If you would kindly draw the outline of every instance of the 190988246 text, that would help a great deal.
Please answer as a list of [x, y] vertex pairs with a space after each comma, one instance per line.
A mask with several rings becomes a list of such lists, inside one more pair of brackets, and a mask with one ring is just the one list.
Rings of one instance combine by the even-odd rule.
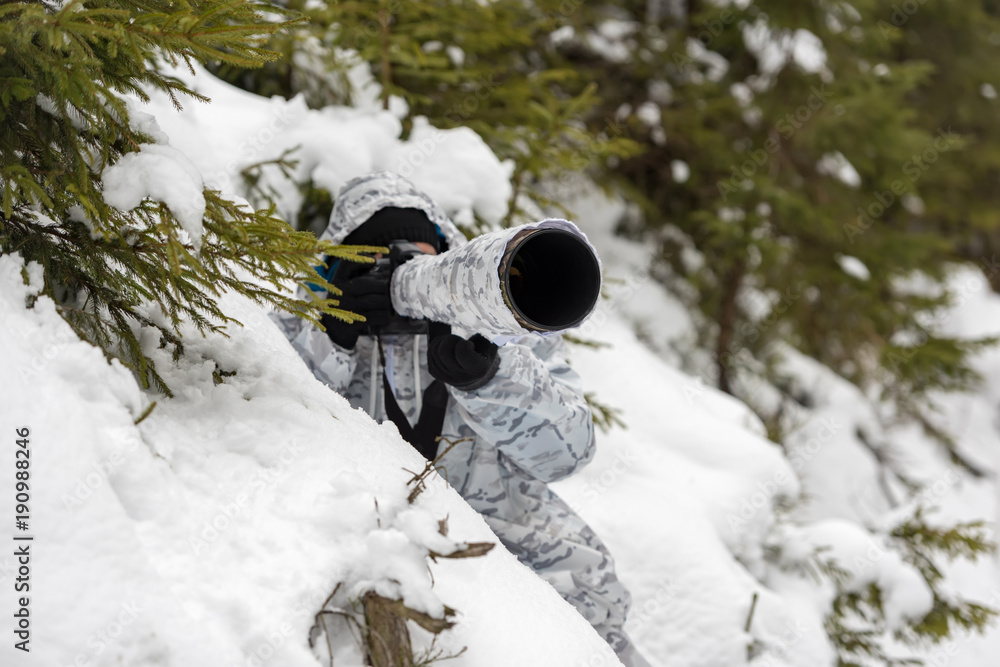
[[15, 502], [14, 506], [15, 514], [14, 556], [16, 561], [17, 575], [14, 579], [14, 591], [17, 596], [14, 617], [15, 649], [30, 652], [30, 639], [31, 621], [29, 605], [30, 604], [31, 544], [33, 537], [28, 533], [30, 521], [31, 482], [30, 475], [30, 429], [26, 427], [16, 428], [15, 449]]

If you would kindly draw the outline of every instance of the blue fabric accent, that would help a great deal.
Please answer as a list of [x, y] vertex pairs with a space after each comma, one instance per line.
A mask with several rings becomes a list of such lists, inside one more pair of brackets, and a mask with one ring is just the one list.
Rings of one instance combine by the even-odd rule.
[[[335, 272], [340, 260], [331, 261], [328, 268], [321, 265], [315, 266], [314, 269], [318, 275], [322, 277], [326, 282], [330, 282]], [[326, 290], [314, 283], [307, 283], [306, 285], [313, 293], [318, 293]]]

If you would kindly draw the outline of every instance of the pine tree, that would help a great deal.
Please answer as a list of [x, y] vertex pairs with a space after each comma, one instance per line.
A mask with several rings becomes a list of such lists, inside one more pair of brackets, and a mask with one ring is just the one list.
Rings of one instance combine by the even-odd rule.
[[922, 186], [920, 207], [910, 215], [912, 223], [947, 236], [953, 242], [955, 255], [980, 267], [991, 282], [994, 290], [1000, 292], [1000, 222], [998, 193], [995, 184], [1000, 173], [1000, 133], [994, 121], [1000, 102], [995, 84], [1000, 76], [1000, 11], [995, 3], [978, 0], [963, 0], [945, 6], [937, 3], [899, 4], [883, 10], [878, 25], [882, 39], [889, 44], [892, 62], [921, 60], [933, 64], [933, 71], [925, 84], [908, 95], [908, 105], [918, 112], [918, 122], [927, 130], [946, 128], [963, 138], [962, 150], [944, 153], [933, 167], [936, 177]]
[[[478, 133], [500, 159], [513, 161], [513, 191], [506, 223], [519, 219], [522, 204], [559, 205], [543, 181], [568, 170], [591, 170], [636, 152], [637, 144], [613, 132], [588, 130], [582, 120], [598, 103], [597, 88], [573, 68], [554, 65], [555, 47], [549, 35], [570, 8], [563, 0], [540, 0], [534, 3], [506, 0], [484, 3], [475, 0], [344, 2], [307, 8], [298, 0], [289, 4], [311, 18], [309, 25], [275, 37], [269, 45], [290, 55], [288, 59], [271, 68], [252, 73], [231, 68], [217, 68], [222, 77], [253, 92], [291, 96], [301, 92], [313, 106], [351, 102], [352, 89], [344, 73], [355, 63], [367, 63], [373, 79], [379, 83], [382, 105], [387, 108], [393, 95], [405, 101], [404, 133], [410, 130], [414, 118], [421, 115], [437, 128], [469, 127]], [[306, 201], [330, 200], [330, 193], [314, 193], [307, 187]], [[315, 215], [307, 211], [300, 218], [300, 228]]]
[[[930, 312], [948, 299], [909, 293], [898, 282], [916, 269], [940, 279], [949, 258], [950, 241], [914, 225], [905, 208], [887, 203], [912, 200], [918, 189], [942, 175], [911, 159], [926, 150], [959, 153], [963, 142], [957, 134], [921, 127], [907, 97], [926, 82], [932, 68], [924, 62], [879, 63], [890, 57], [888, 43], [881, 38], [874, 14], [853, 16], [808, 3], [769, 3], [766, 16], [758, 7], [706, 7], [679, 19], [667, 15], [644, 25], [644, 17], [631, 17], [637, 26], [629, 39], [634, 58], [609, 69], [600, 79], [607, 103], [597, 121], [627, 102], [629, 134], [648, 149], [616, 170], [628, 195], [643, 205], [640, 231], [661, 245], [663, 262], [678, 281], [696, 286], [689, 304], [704, 314], [703, 341], [715, 351], [714, 381], [722, 390], [738, 394], [735, 376], [753, 358], [763, 358], [771, 342], [785, 339], [859, 384], [868, 384], [896, 371], [892, 355], [907, 354], [902, 386], [918, 394], [931, 386], [966, 388], [973, 377], [961, 360], [977, 345], [944, 339], [918, 325], [918, 314]], [[826, 58], [823, 64], [795, 60], [792, 39], [810, 43], [798, 31], [807, 29]], [[658, 121], [644, 123], [637, 110], [655, 108]], [[921, 341], [916, 345], [901, 342], [904, 335]]]
[[312, 235], [293, 232], [269, 210], [256, 211], [215, 191], [197, 188], [189, 201], [165, 203], [146, 196], [131, 208], [108, 204], [102, 179], [117, 162], [163, 151], [153, 130], [134, 119], [131, 99], [147, 100], [147, 90], [165, 91], [179, 108], [182, 97], [207, 101], [165, 70], [165, 66], [214, 60], [248, 68], [276, 57], [262, 46], [267, 37], [288, 24], [271, 20], [275, 10], [249, 1], [195, 0], [73, 0], [62, 6], [24, 1], [0, 5], [0, 161], [3, 195], [0, 216], [0, 253], [15, 253], [44, 267], [44, 294], [55, 300], [62, 315], [80, 336], [135, 370], [142, 384], [170, 393], [140, 344], [141, 329], [151, 329], [178, 356], [184, 348], [179, 327], [188, 321], [200, 331], [219, 331], [236, 321], [220, 310], [215, 297], [224, 289], [314, 320], [324, 311], [351, 319], [328, 299], [297, 300], [287, 292], [287, 283], [322, 283], [311, 269], [316, 254], [344, 252], [319, 245]]
[[[974, 37], [952, 56], [937, 55], [938, 64], [899, 50], [899, 36], [881, 24], [882, 6], [830, 7], [823, 3], [780, 2], [742, 7], [695, 3], [660, 5], [656, 12], [643, 3], [608, 2], [572, 14], [575, 38], [561, 42], [563, 60], [599, 84], [603, 102], [588, 118], [592, 133], [614, 118], [624, 137], [642, 144], [643, 152], [602, 173], [601, 182], [614, 185], [636, 207], [622, 223], [621, 231], [660, 247], [660, 259], [653, 272], [700, 316], [700, 345], [712, 351], [713, 366], [688, 369], [761, 410], [739, 382], [739, 374], [763, 372], [781, 387], [782, 379], [769, 372], [781, 343], [788, 342], [865, 389], [883, 393], [903, 419], [923, 421], [933, 391], [968, 390], [979, 380], [967, 363], [970, 354], [996, 342], [992, 340], [958, 340], [942, 335], [933, 325], [954, 295], [914, 290], [910, 279], [916, 271], [938, 282], [957, 258], [974, 258], [995, 281], [996, 263], [982, 254], [990, 245], [994, 193], [986, 185], [998, 152], [987, 115], [992, 101], [979, 95], [983, 76], [972, 63], [993, 61], [994, 18], [972, 1], [963, 19], [915, 15], [903, 28], [929, 32], [910, 41], [920, 45], [947, 33], [947, 42], [959, 42], [975, 23]], [[942, 97], [934, 86], [956, 69], [965, 73], [965, 85]], [[594, 36], [617, 34], [613, 47], [628, 51], [629, 57], [617, 56]], [[928, 431], [949, 448], [948, 436], [928, 422]], [[981, 184], [973, 197], [965, 184]]]
[[[618, 1], [592, 5], [572, 17], [574, 36], [559, 47], [565, 61], [599, 84], [602, 102], [588, 119], [592, 133], [613, 117], [645, 151], [602, 174], [634, 207], [621, 222], [620, 232], [658, 246], [659, 259], [651, 271], [699, 316], [700, 346], [712, 352], [711, 368], [694, 363], [688, 368], [757, 409], [780, 442], [783, 411], [757, 404], [746, 378], [763, 376], [780, 389], [787, 385], [773, 364], [788, 343], [880, 398], [898, 421], [919, 423], [949, 449], [953, 461], [975, 475], [979, 471], [959, 455], [949, 435], [927, 418], [936, 392], [969, 390], [979, 379], [968, 362], [970, 354], [996, 341], [948, 339], [935, 327], [953, 295], [913, 287], [916, 272], [938, 284], [957, 257], [978, 260], [995, 235], [994, 189], [985, 185], [995, 174], [998, 145], [992, 125], [990, 89], [981, 87], [995, 66], [996, 9], [978, 1], [913, 13], [900, 27], [885, 28], [894, 10], [875, 3], [772, 2], [768, 3], [638, 3]], [[935, 558], [977, 555], [995, 548], [974, 526], [954, 526], [935, 535], [916, 518], [892, 534], [892, 547], [918, 568], [934, 595], [934, 609], [897, 638], [913, 647], [950, 637], [957, 628], [982, 630], [994, 611], [942, 594]], [[883, 643], [884, 620], [877, 586], [864, 593], [843, 591], [836, 601], [827, 628], [845, 666], [865, 655], [890, 665]], [[788, 389], [783, 400], [793, 405], [798, 397]], [[959, 44], [954, 50], [926, 45]], [[629, 53], [615, 58], [615, 47]]]

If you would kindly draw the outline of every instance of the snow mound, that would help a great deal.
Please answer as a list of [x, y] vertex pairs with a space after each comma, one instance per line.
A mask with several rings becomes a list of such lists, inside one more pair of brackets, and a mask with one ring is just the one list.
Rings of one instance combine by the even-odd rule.
[[[426, 556], [429, 549], [444, 555], [464, 546], [464, 541], [497, 541], [484, 521], [438, 476], [410, 506], [407, 482], [424, 462], [391, 425], [378, 425], [313, 378], [266, 316], [257, 307], [233, 298], [223, 304], [248, 326], [231, 330], [230, 337], [189, 335], [191, 344], [177, 366], [168, 365], [166, 352], [150, 348], [177, 397], [159, 400], [148, 417], [136, 424], [149, 402], [129, 372], [74, 335], [48, 298], [39, 296], [30, 310], [24, 304], [39, 288], [39, 266], [24, 267], [15, 255], [0, 257], [0, 342], [6, 383], [1, 391], [4, 430], [13, 438], [15, 428], [30, 428], [32, 496], [31, 659], [15, 657], [14, 664], [181, 665], [188, 667], [267, 663], [291, 667], [321, 664], [307, 642], [314, 617], [339, 582], [350, 599], [368, 590], [403, 599], [409, 606], [440, 618], [445, 604], [459, 610], [459, 628], [438, 644], [454, 652], [470, 647], [453, 665], [551, 665], [567, 659], [583, 663], [595, 657], [616, 665], [614, 655], [586, 622], [547, 585], [500, 547], [484, 557], [433, 566], [433, 581]], [[221, 385], [212, 378], [217, 363], [237, 373]], [[3, 475], [0, 492], [14, 497], [12, 475]], [[451, 538], [438, 533], [438, 521], [448, 517]], [[508, 645], [509, 637], [523, 637], [520, 645]]]

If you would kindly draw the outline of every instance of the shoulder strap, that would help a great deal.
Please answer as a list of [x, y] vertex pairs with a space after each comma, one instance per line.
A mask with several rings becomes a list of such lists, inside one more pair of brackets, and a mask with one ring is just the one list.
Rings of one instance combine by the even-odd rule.
[[[387, 415], [396, 425], [402, 437], [428, 460], [434, 460], [438, 447], [438, 441], [442, 429], [449, 396], [445, 383], [435, 379], [423, 393], [423, 406], [416, 425], [412, 426], [399, 406], [392, 391], [386, 372], [385, 358], [381, 338], [377, 340], [382, 369], [385, 406]], [[442, 328], [432, 325], [430, 336], [442, 335]], [[450, 326], [442, 325], [444, 334], [450, 333]]]

